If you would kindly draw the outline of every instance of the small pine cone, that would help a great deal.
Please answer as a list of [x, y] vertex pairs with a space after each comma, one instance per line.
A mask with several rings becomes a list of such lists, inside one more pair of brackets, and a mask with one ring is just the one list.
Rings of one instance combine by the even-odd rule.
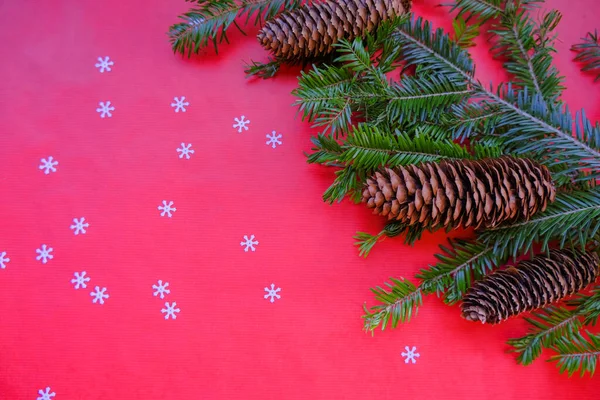
[[505, 156], [498, 158], [475, 161], [467, 160], [460, 160], [422, 163], [421, 165], [400, 166], [393, 169], [387, 168], [377, 172], [367, 180], [363, 195], [363, 202], [376, 213], [389, 219], [403, 222], [411, 226], [419, 224], [428, 228], [444, 227], [451, 228], [474, 226], [476, 228], [483, 226], [489, 228], [505, 222], [527, 219], [538, 211], [544, 211], [548, 203], [554, 201], [556, 191], [548, 169], [532, 160]]
[[339, 40], [343, 38], [351, 40], [357, 37], [361, 37], [377, 28], [380, 22], [402, 15], [410, 11], [412, 0], [327, 0], [323, 2], [316, 2], [311, 5], [306, 4], [295, 10], [283, 13], [279, 16], [267, 22], [257, 36], [259, 41], [264, 48], [271, 51], [276, 58], [288, 61], [296, 61], [319, 58], [330, 54], [334, 49], [333, 45]]
[[496, 271], [474, 284], [464, 296], [462, 304], [462, 316], [471, 321], [479, 321], [483, 323], [496, 324], [510, 317], [554, 303], [581, 290], [596, 280], [599, 274], [599, 256], [595, 253], [590, 252], [584, 253], [565, 250], [550, 250], [550, 256], [538, 255], [530, 261], [522, 261], [515, 267]]

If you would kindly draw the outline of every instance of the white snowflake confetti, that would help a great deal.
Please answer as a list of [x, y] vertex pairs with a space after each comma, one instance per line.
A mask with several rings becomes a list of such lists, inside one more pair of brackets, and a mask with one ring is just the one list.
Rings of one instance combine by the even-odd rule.
[[182, 96], [180, 100], [178, 97], [174, 97], [174, 103], [171, 103], [171, 107], [174, 107], [176, 113], [180, 111], [181, 110], [182, 112], [186, 112], [186, 106], [189, 106], [190, 103], [185, 101], [185, 96]]
[[264, 295], [265, 300], [266, 299], [270, 298], [270, 302], [273, 303], [275, 300], [275, 298], [279, 299], [282, 297], [277, 293], [281, 291], [281, 288], [276, 288], [275, 290], [275, 285], [271, 283], [271, 288], [265, 287], [264, 290], [268, 293]]
[[163, 281], [162, 280], [158, 280], [157, 285], [153, 285], [152, 287], [155, 291], [153, 294], [156, 298], [159, 294], [161, 299], [164, 299], [165, 295], [170, 293], [170, 290], [166, 288], [170, 285], [166, 281], [163, 285]]
[[36, 249], [36, 254], [37, 252], [38, 256], [36, 256], [36, 260], [40, 261], [41, 260], [43, 264], [45, 264], [50, 260], [54, 258], [53, 254], [49, 254], [53, 251], [53, 247], [47, 247], [47, 245], [43, 244], [40, 249]]
[[176, 211], [177, 209], [173, 206], [174, 202], [172, 201], [171, 200], [168, 204], [166, 200], [162, 201], [163, 206], [158, 206], [158, 210], [162, 211], [161, 212], [161, 216], [163, 216], [167, 215], [169, 218], [172, 217], [172, 213]]
[[1, 252], [0, 253], [0, 269], [5, 269], [8, 262], [10, 262], [10, 258], [7, 257], [7, 252], [3, 251]]
[[167, 308], [163, 308], [160, 312], [165, 314], [165, 320], [169, 319], [170, 316], [172, 319], [176, 319], [177, 315], [174, 313], [179, 313], [180, 309], [179, 308], [175, 308], [176, 306], [176, 302], [173, 302], [171, 306], [168, 301], [167, 303], [166, 301], [165, 306]]
[[405, 346], [405, 348], [406, 352], [402, 352], [400, 356], [405, 357], [405, 363], [409, 363], [410, 360], [414, 365], [416, 362], [416, 358], [420, 357], [420, 353], [416, 353], [416, 348], [414, 345], [410, 350], [408, 346]]
[[85, 222], [85, 218], [83, 217], [79, 219], [75, 218], [74, 217], [73, 222], [74, 224], [70, 226], [70, 230], [74, 230], [74, 235], [78, 235], [80, 233], [85, 234], [86, 232], [86, 228], [90, 227], [89, 226], [89, 223]]
[[233, 128], [237, 128], [238, 129], [238, 133], [242, 133], [242, 129], [248, 130], [249, 129], [247, 125], [250, 123], [250, 120], [246, 120], [244, 115], [242, 115], [240, 119], [236, 118], [234, 118], [235, 124], [233, 124]]
[[74, 277], [71, 281], [71, 283], [75, 285], [74, 289], [85, 288], [87, 287], [87, 281], [88, 283], [91, 279], [90, 277], [86, 277], [87, 272], [85, 271], [84, 271], [80, 273], [76, 272], [74, 273]]
[[50, 387], [48, 387], [44, 390], [41, 390], [41, 388], [38, 392], [39, 396], [38, 395], [37, 400], [51, 400], [51, 398], [56, 396], [55, 392], [50, 392]]
[[109, 298], [109, 296], [106, 292], [107, 288], [105, 287], [101, 289], [100, 288], [99, 286], [95, 286], [95, 291], [90, 293], [90, 296], [94, 296], [93, 303], [95, 303], [99, 302], [100, 304], [104, 304], [104, 300], [105, 298]]
[[40, 170], [44, 170], [44, 174], [48, 174], [51, 172], [56, 172], [57, 170], [54, 166], [58, 165], [58, 161], [54, 160], [52, 156], [49, 156], [48, 159], [41, 159], [41, 163], [42, 163], [39, 167]]
[[103, 118], [108, 117], [112, 117], [112, 113], [111, 112], [115, 110], [115, 107], [111, 105], [111, 101], [108, 101], [104, 102], [99, 102], [99, 108], [96, 109], [97, 112], [100, 113], [100, 117]]
[[255, 249], [254, 245], [255, 246], [259, 244], [259, 242], [255, 240], [255, 235], [250, 235], [250, 238], [246, 235], [243, 236], [244, 241], [240, 242], [240, 246], [245, 246], [244, 251], [247, 253], [249, 249], [253, 251], [254, 253]]
[[103, 58], [102, 57], [98, 57], [98, 63], [95, 64], [95, 67], [99, 68], [99, 73], [104, 73], [104, 71], [106, 71], [110, 72], [111, 70], [111, 66], [114, 65], [114, 62], [110, 60], [108, 56], [107, 56]]
[[185, 155], [186, 159], [190, 159], [192, 153], [193, 155], [195, 151], [191, 149], [192, 144], [186, 144], [182, 142], [181, 144], [181, 148], [177, 148], [176, 151], [182, 154], [178, 154], [180, 159], [184, 157]]
[[277, 145], [281, 145], [282, 144], [281, 137], [282, 139], [282, 134], [277, 134], [277, 132], [273, 130], [271, 135], [267, 134], [265, 138], [269, 139], [266, 143], [266, 145], [272, 145], [272, 149], [273, 147], [275, 149]]

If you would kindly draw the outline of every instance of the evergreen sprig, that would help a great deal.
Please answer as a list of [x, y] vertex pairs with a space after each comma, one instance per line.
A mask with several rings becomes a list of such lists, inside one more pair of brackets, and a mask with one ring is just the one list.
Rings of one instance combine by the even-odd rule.
[[572, 50], [580, 53], [575, 57], [575, 61], [583, 63], [582, 71], [589, 71], [593, 73], [598, 73], [594, 81], [600, 80], [600, 37], [597, 30], [594, 33], [590, 32], [582, 39], [582, 42], [572, 46]]
[[552, 347], [557, 354], [550, 357], [549, 361], [555, 361], [561, 373], [566, 372], [570, 376], [579, 371], [582, 377], [586, 372], [592, 375], [594, 375], [600, 353], [600, 335], [596, 335], [585, 330], [588, 339], [579, 332], [573, 335], [560, 337]]
[[375, 294], [375, 299], [381, 304], [371, 307], [370, 309], [364, 306], [365, 315], [363, 315], [365, 330], [373, 332], [375, 328], [380, 326], [383, 331], [389, 325], [393, 328], [397, 327], [398, 323], [405, 323], [410, 321], [412, 317], [416, 315], [420, 306], [422, 305], [422, 294], [421, 290], [408, 280], [391, 278], [390, 281], [385, 283], [385, 289], [379, 286], [370, 290]]
[[218, 52], [218, 44], [224, 40], [228, 42], [226, 32], [232, 24], [241, 32], [245, 33], [235, 20], [240, 17], [246, 16], [245, 24], [255, 15], [255, 26], [261, 21], [270, 19], [282, 11], [296, 9], [302, 4], [302, 0], [185, 0], [186, 2], [195, 3], [193, 8], [179, 17], [183, 22], [172, 25], [169, 29], [168, 36], [174, 53], [187, 54], [189, 58], [192, 53], [197, 53], [212, 43], [216, 52]]

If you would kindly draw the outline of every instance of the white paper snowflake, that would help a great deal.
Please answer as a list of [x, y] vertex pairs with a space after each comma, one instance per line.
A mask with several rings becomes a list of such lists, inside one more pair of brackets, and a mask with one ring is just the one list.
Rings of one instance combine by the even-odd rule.
[[401, 356], [405, 358], [405, 363], [409, 363], [410, 360], [414, 365], [416, 362], [416, 358], [420, 357], [420, 353], [416, 353], [416, 348], [414, 345], [410, 350], [408, 346], [405, 346], [405, 348], [406, 352], [401, 352]]
[[99, 102], [99, 107], [95, 110], [99, 113], [101, 118], [109, 117], [109, 118], [113, 116], [111, 112], [115, 110], [115, 107], [111, 105], [111, 101], [107, 101], [105, 102]]
[[70, 226], [70, 230], [74, 230], [74, 235], [78, 235], [80, 233], [85, 234], [86, 232], [86, 228], [90, 227], [89, 226], [89, 223], [85, 222], [85, 218], [83, 217], [79, 219], [75, 218], [74, 217], [73, 222], [74, 224]]
[[264, 295], [265, 300], [266, 299], [270, 298], [270, 302], [273, 303], [275, 300], [275, 298], [280, 299], [281, 296], [277, 293], [281, 291], [281, 288], [276, 288], [275, 290], [275, 285], [273, 284], [272, 283], [270, 288], [266, 287], [263, 289], [268, 293]]
[[55, 392], [50, 392], [50, 387], [48, 387], [44, 390], [41, 390], [41, 388], [38, 392], [39, 396], [38, 395], [37, 400], [51, 400], [51, 398], [56, 396]]
[[178, 154], [180, 159], [184, 157], [185, 155], [186, 159], [190, 159], [192, 153], [193, 155], [195, 151], [191, 149], [192, 144], [186, 144], [182, 142], [181, 144], [181, 148], [177, 148], [176, 151], [182, 154]]
[[189, 106], [190, 103], [185, 101], [185, 96], [182, 96], [180, 100], [178, 97], [174, 97], [174, 103], [171, 103], [171, 107], [172, 107], [176, 108], [173, 110], [177, 113], [181, 110], [182, 112], [186, 112], [186, 106]]
[[53, 252], [53, 248], [49, 247], [45, 244], [43, 244], [40, 249], [36, 249], [36, 254], [37, 252], [38, 256], [36, 256], [36, 260], [40, 261], [41, 260], [43, 264], [46, 264], [49, 260], [53, 259], [54, 256], [49, 253]]
[[7, 257], [7, 252], [3, 251], [1, 252], [0, 253], [0, 269], [5, 269], [8, 262], [10, 262], [10, 258]]
[[248, 252], [249, 249], [254, 252], [255, 250], [255, 246], [259, 244], [259, 242], [255, 240], [255, 235], [250, 235], [249, 239], [248, 236], [244, 234], [243, 239], [244, 239], [240, 244], [241, 246], [245, 246], [244, 251]]
[[85, 288], [87, 287], [87, 281], [88, 283], [91, 279], [90, 277], [86, 277], [86, 271], [84, 271], [80, 273], [76, 272], [74, 273], [74, 277], [71, 281], [71, 283], [75, 285], [74, 289]]
[[114, 65], [114, 62], [110, 60], [108, 56], [107, 56], [103, 59], [102, 57], [98, 57], [98, 63], [95, 64], [95, 67], [99, 68], [99, 73], [103, 73], [106, 71], [110, 72], [111, 70], [111, 66]]
[[177, 209], [173, 206], [174, 202], [170, 201], [168, 204], [166, 200], [162, 200], [162, 206], [159, 205], [157, 209], [161, 211], [161, 216], [163, 216], [167, 215], [169, 218], [172, 217], [172, 213], [176, 211]]
[[173, 302], [171, 306], [168, 301], [167, 303], [166, 301], [165, 306], [167, 308], [163, 308], [160, 312], [165, 314], [165, 320], [169, 319], [170, 316], [172, 319], [176, 319], [177, 317], [178, 316], [174, 313], [179, 313], [180, 309], [179, 308], [175, 308], [176, 306], [176, 302]]
[[160, 295], [160, 299], [164, 299], [165, 295], [170, 293], [170, 290], [166, 288], [170, 285], [166, 281], [163, 285], [163, 281], [162, 280], [158, 280], [157, 285], [153, 285], [152, 287], [155, 291], [153, 294], [155, 297]]
[[271, 135], [267, 134], [266, 136], [268, 140], [269, 139], [266, 143], [268, 145], [272, 145], [272, 148], [276, 148], [277, 145], [281, 145], [282, 144], [282, 140], [278, 140], [282, 138], [282, 134], [277, 134], [277, 132], [273, 130]]
[[44, 170], [44, 174], [48, 174], [51, 172], [56, 172], [57, 170], [54, 166], [58, 165], [58, 161], [54, 160], [52, 156], [49, 156], [48, 159], [41, 159], [41, 165], [39, 165], [39, 170]]
[[243, 114], [240, 119], [236, 118], [234, 118], [235, 124], [233, 124], [233, 128], [237, 128], [238, 129], [238, 133], [242, 133], [242, 129], [248, 130], [249, 129], [247, 125], [250, 123], [250, 120], [245, 120], [245, 116]]
[[100, 304], [104, 304], [104, 300], [105, 298], [109, 298], [109, 296], [106, 292], [107, 288], [105, 287], [101, 289], [100, 288], [99, 286], [96, 286], [94, 291], [90, 293], [90, 296], [92, 296], [95, 298], [92, 300], [94, 304], [95, 303], [99, 302]]

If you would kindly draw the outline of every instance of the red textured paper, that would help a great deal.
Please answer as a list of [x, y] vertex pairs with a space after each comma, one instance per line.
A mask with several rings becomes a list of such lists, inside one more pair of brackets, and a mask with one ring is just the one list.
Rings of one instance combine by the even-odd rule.
[[[506, 339], [524, 334], [526, 327], [520, 319], [490, 327], [461, 320], [458, 310], [429, 297], [412, 323], [371, 336], [362, 332], [362, 304], [374, 300], [368, 288], [382, 284], [390, 277], [409, 277], [432, 262], [444, 235], [428, 235], [414, 247], [403, 246], [399, 238], [379, 243], [367, 260], [360, 258], [351, 238], [357, 230], [376, 233], [384, 224], [364, 207], [346, 203], [329, 206], [320, 197], [334, 177], [331, 169], [307, 164], [303, 151], [310, 151], [312, 131], [291, 106], [298, 71], [286, 69], [274, 80], [252, 81], [244, 78], [244, 61], [267, 59], [250, 29], [248, 38], [231, 30], [230, 45], [222, 44], [219, 56], [210, 54], [188, 60], [172, 54], [165, 31], [191, 4], [180, 1], [139, 0], [65, 1], [50, 2], [6, 1], [0, 4], [0, 36], [3, 58], [0, 68], [0, 249], [10, 260], [0, 272], [0, 400], [36, 399], [48, 386], [57, 399], [460, 399], [598, 399], [598, 379], [559, 376], [554, 365], [541, 360], [528, 367], [519, 366], [507, 351]], [[553, 1], [546, 4], [563, 12], [556, 64], [567, 78], [564, 98], [573, 110], [584, 107], [593, 121], [600, 117], [600, 84], [580, 72], [568, 47], [599, 25], [600, 5], [594, 1]], [[473, 52], [480, 80], [497, 84], [506, 78], [498, 62], [491, 61], [483, 38]], [[446, 9], [435, 7], [437, 0], [415, 1], [414, 11], [443, 27], [451, 26]], [[54, 258], [43, 264], [35, 255], [42, 244], [52, 247]], [[73, 273], [85, 271], [90, 278], [86, 288], [74, 289]], [[169, 283], [170, 293], [163, 299], [152, 294], [158, 279]], [[110, 119], [95, 112], [99, 102], [110, 101], [115, 108]], [[73, 234], [73, 219], [84, 217], [89, 226], [85, 234]], [[58, 163], [56, 172], [45, 173], [38, 166], [51, 155]], [[107, 287], [105, 304], [92, 302], [94, 286]], [[164, 319], [165, 302], [177, 302], [177, 319]], [[254, 235], [259, 244], [246, 253], [240, 243], [245, 235]], [[157, 209], [164, 199], [178, 209], [169, 218]], [[415, 363], [406, 363], [402, 354], [407, 346], [420, 354]], [[102, 74], [95, 64], [107, 55], [115, 64]], [[186, 96], [186, 112], [174, 112], [173, 98]], [[281, 133], [281, 146], [266, 146], [266, 134]], [[252, 122], [239, 134], [232, 124], [243, 115]], [[263, 297], [272, 283], [281, 290], [273, 303]], [[195, 151], [188, 160], [175, 151], [184, 142]]]

